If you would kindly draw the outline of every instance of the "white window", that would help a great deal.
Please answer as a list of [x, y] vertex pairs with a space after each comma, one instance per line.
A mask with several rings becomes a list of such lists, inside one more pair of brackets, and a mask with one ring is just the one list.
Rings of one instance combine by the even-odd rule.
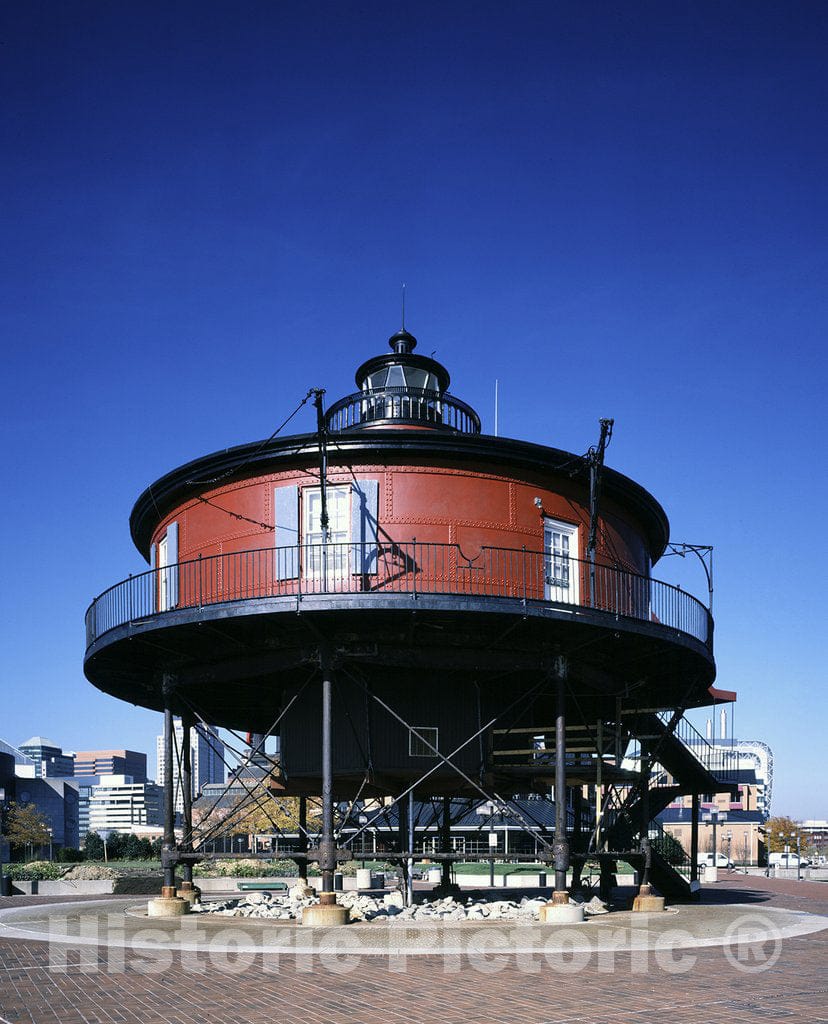
[[351, 485], [326, 487], [326, 495], [328, 519], [328, 545], [323, 547], [322, 514], [322, 498], [321, 487], [303, 489], [303, 522], [304, 572], [307, 577], [345, 578], [349, 574], [350, 552], [350, 515]]
[[545, 562], [545, 595], [547, 600], [577, 605], [579, 597], [578, 526], [547, 518], [544, 528]]
[[438, 729], [434, 727], [415, 726], [409, 729], [409, 757], [429, 757], [433, 758], [437, 756], [434, 751], [438, 746]]

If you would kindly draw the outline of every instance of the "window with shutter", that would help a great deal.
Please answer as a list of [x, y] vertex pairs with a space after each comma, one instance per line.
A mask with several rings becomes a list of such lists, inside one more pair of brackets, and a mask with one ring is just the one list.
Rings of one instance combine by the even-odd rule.
[[303, 489], [303, 570], [305, 575], [314, 579], [341, 580], [349, 575], [349, 540], [351, 488], [347, 485], [326, 487], [326, 496], [328, 519], [328, 546], [323, 545], [322, 512], [322, 493], [319, 487]]

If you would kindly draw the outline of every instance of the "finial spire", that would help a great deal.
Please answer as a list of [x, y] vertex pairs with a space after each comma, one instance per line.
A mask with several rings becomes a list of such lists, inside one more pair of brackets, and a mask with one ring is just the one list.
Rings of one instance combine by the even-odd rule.
[[401, 327], [402, 331], [405, 331], [405, 300], [406, 286], [404, 282], [402, 284], [401, 311]]

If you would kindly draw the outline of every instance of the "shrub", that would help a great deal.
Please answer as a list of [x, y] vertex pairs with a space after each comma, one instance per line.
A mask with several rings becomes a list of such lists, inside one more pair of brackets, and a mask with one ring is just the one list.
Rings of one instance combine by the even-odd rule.
[[53, 859], [57, 862], [75, 864], [85, 860], [85, 856], [84, 852], [78, 849], [69, 847], [64, 847], [55, 849]]
[[153, 846], [149, 840], [130, 833], [113, 833], [108, 844], [109, 857], [118, 860], [149, 860], [154, 857]]
[[205, 861], [194, 865], [194, 875], [200, 877], [235, 877], [242, 878], [288, 876], [298, 876], [297, 865], [290, 859], [280, 859], [269, 862], [250, 859]]
[[58, 864], [47, 861], [33, 861], [25, 864], [11, 864], [4, 867], [5, 874], [13, 880], [24, 881], [56, 880], [62, 878], [66, 868]]
[[673, 866], [679, 866], [690, 860], [681, 843], [675, 837], [668, 833], [664, 833], [651, 841], [653, 850], [657, 852]]

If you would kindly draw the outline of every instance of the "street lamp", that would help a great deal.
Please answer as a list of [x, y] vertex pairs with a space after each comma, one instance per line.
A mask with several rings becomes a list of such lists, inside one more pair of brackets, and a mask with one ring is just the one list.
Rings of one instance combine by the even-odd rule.
[[709, 811], [702, 815], [702, 821], [709, 822], [712, 826], [713, 866], [713, 873], [710, 881], [717, 881], [718, 858], [717, 839], [717, 826], [724, 823], [727, 819], [728, 815], [726, 811], [722, 811], [717, 808], [713, 808]]
[[491, 800], [479, 808], [478, 813], [482, 816], [488, 815], [489, 819], [488, 845], [489, 847], [489, 884], [490, 888], [494, 888], [495, 864], [495, 853], [498, 841], [497, 836], [494, 830], [494, 820], [497, 808]]
[[789, 867], [790, 843], [792, 840], [796, 840], [797, 854], [797, 880], [801, 881], [801, 835], [798, 833], [785, 834], [787, 833], [779, 833], [779, 837], [785, 842], [786, 867]]
[[5, 788], [0, 787], [0, 896], [6, 896], [6, 882], [3, 865], [6, 860], [9, 856], [9, 843], [3, 834], [4, 814], [6, 808], [5, 801]]
[[[360, 812], [357, 817], [357, 823], [360, 829], [363, 829], [368, 823], [368, 815], [363, 812]], [[364, 835], [359, 837], [360, 841], [360, 847], [353, 846], [354, 850], [357, 851], [365, 852], [365, 848], [366, 840]]]
[[108, 863], [108, 855], [107, 840], [111, 837], [112, 830], [105, 829], [98, 831], [98, 836], [102, 839], [104, 848], [104, 855], [105, 863]]

